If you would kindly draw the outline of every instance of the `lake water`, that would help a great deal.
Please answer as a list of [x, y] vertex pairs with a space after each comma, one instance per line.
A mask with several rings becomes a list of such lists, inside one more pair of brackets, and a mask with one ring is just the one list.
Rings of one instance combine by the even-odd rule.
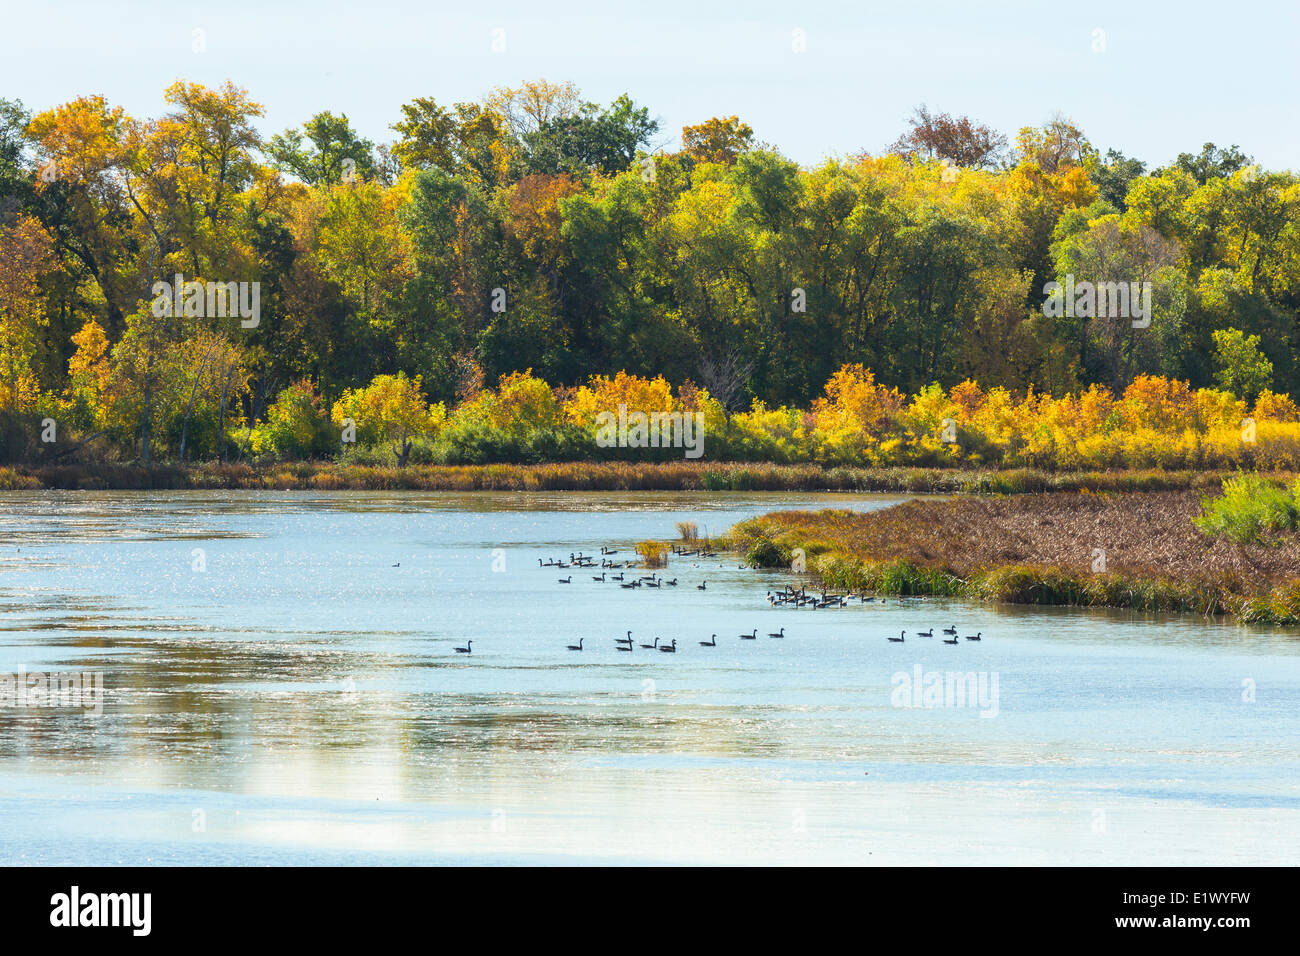
[[[825, 610], [768, 607], [764, 593], [794, 575], [739, 569], [735, 557], [671, 559], [675, 588], [623, 590], [580, 569], [539, 568], [538, 560], [614, 546], [623, 560], [637, 540], [675, 538], [674, 522], [690, 520], [715, 533], [746, 517], [782, 508], [882, 508], [896, 497], [791, 494], [39, 493], [0, 493], [0, 675], [22, 673], [25, 687], [51, 672], [101, 674], [103, 694], [64, 695], [58, 707], [0, 706], [0, 862], [11, 864], [571, 863], [1188, 864], [1294, 863], [1300, 839], [1300, 640], [1295, 633], [1173, 617], [909, 600]], [[968, 676], [974, 698], [914, 693], [950, 672]], [[616, 652], [614, 639], [630, 629], [637, 644], [677, 638], [678, 653]], [[946, 646], [938, 632], [951, 624], [984, 640]]]

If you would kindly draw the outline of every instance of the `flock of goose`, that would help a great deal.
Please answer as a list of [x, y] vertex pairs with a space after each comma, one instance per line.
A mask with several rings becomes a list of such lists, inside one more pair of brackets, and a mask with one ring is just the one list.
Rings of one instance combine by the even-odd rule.
[[[645, 643], [635, 644], [632, 637], [632, 631], [628, 630], [625, 637], [615, 639], [616, 651], [631, 653], [636, 645], [643, 649], [665, 653], [676, 653], [678, 649], [678, 643], [676, 637], [667, 643], [661, 643], [662, 638], [656, 637], [653, 643]], [[699, 647], [716, 647], [718, 634], [713, 633], [708, 641], [697, 641]], [[584, 639], [580, 638], [576, 645], [567, 645], [567, 650], [579, 652], [584, 651]], [[737, 635], [740, 640], [757, 640], [757, 629], [750, 633]], [[783, 626], [778, 633], [768, 633], [769, 638], [782, 639], [786, 636]]]
[[[596, 564], [596, 556], [584, 555], [581, 551], [569, 554], [569, 559], [566, 563], [563, 558], [543, 560], [539, 557], [539, 567], [596, 569], [600, 568], [602, 574], [590, 576], [595, 583], [618, 583], [622, 589], [674, 587], [678, 586], [677, 578], [665, 579], [654, 573], [627, 580], [626, 570], [640, 564], [639, 560], [614, 561], [612, 556], [617, 555], [619, 551], [603, 546], [599, 556], [600, 564]], [[703, 548], [691, 550], [672, 545], [672, 553], [682, 556], [718, 557], [717, 552], [711, 552]], [[573, 584], [573, 577], [571, 573], [568, 577], [557, 578], [557, 583], [564, 585]], [[701, 582], [695, 589], [703, 591], [707, 589], [707, 582]], [[611, 572], [622, 569], [624, 573], [615, 574]]]
[[[836, 608], [847, 607], [854, 596], [863, 604], [878, 602], [876, 597], [863, 594], [853, 595], [838, 595], [830, 593], [824, 589], [820, 594], [809, 594], [805, 587], [796, 588], [787, 584], [781, 591], [768, 591], [766, 598], [770, 605], [776, 607], [807, 607], [811, 609]], [[885, 598], [879, 598], [879, 604], [886, 604]]]
[[[623, 589], [678, 587], [678, 578], [664, 579], [654, 572], [627, 580], [626, 570], [641, 564], [639, 559], [620, 561], [613, 560], [618, 550], [602, 546], [598, 556], [587, 555], [580, 551], [569, 553], [567, 562], [562, 558], [538, 560], [539, 567], [566, 569], [574, 568], [600, 570], [600, 575], [590, 575], [595, 583], [617, 583]], [[885, 604], [887, 600], [864, 594], [834, 594], [824, 590], [810, 594], [805, 587], [785, 585], [781, 590], [767, 592], [766, 599], [770, 606], [818, 609], [847, 607], [851, 599], [856, 598], [862, 604], [874, 603]], [[652, 643], [634, 643], [630, 629], [625, 637], [615, 638], [615, 649], [619, 652], [632, 653], [635, 647], [663, 653], [677, 653], [679, 649], [677, 638], [664, 642], [657, 636]], [[671, 552], [679, 556], [719, 557], [718, 553], [704, 548], [693, 549], [672, 545]], [[942, 642], [949, 645], [956, 645], [962, 640], [955, 625], [942, 630]], [[568, 652], [584, 652], [585, 638], [579, 638], [578, 643], [566, 645]], [[707, 641], [701, 640], [697, 642], [700, 647], [718, 647], [716, 632]], [[454, 647], [456, 654], [472, 654], [472, 640], [467, 640], [465, 647]], [[758, 632], [756, 627], [751, 633], [738, 635], [738, 640], [758, 640]], [[903, 630], [898, 637], [887, 637], [888, 642], [904, 644], [907, 632]], [[781, 626], [780, 631], [767, 634], [769, 639], [785, 639], [785, 628]], [[931, 630], [915, 632], [915, 637], [932, 638], [935, 632]], [[982, 641], [982, 632], [964, 637], [965, 641]], [[572, 584], [573, 578], [572, 574], [556, 580], [563, 585]], [[696, 588], [705, 591], [707, 582], [702, 581]]]
[[[948, 628], [944, 628], [942, 642], [949, 645], [955, 645], [959, 643], [958, 631], [955, 625]], [[904, 643], [906, 633], [904, 629], [897, 638], [891, 637], [887, 638], [888, 642]], [[926, 638], [932, 638], [934, 634], [933, 628], [927, 631], [918, 631], [914, 636]], [[982, 630], [975, 635], [968, 635], [963, 638], [968, 641], [982, 641]]]

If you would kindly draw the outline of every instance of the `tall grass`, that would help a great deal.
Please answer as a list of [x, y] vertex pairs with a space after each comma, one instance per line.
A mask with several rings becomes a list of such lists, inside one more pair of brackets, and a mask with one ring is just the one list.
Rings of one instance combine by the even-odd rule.
[[656, 541], [641, 541], [635, 547], [635, 551], [642, 559], [643, 565], [648, 568], [663, 567], [667, 565], [669, 549], [665, 543]]
[[[58, 466], [14, 466], [7, 482], [42, 488], [147, 489], [228, 488], [321, 490], [530, 491], [593, 490], [820, 491], [1008, 495], [1085, 490], [1122, 492], [1185, 489], [1216, 490], [1228, 473], [1211, 471], [1124, 471], [1057, 473], [1032, 469], [974, 471], [942, 468], [822, 467], [818, 465], [676, 462], [603, 462], [583, 461], [546, 464], [435, 465], [414, 463], [406, 467], [360, 462], [306, 462], [247, 464], [144, 465], [108, 462], [87, 462]], [[1294, 475], [1279, 472], [1273, 477], [1290, 480]]]

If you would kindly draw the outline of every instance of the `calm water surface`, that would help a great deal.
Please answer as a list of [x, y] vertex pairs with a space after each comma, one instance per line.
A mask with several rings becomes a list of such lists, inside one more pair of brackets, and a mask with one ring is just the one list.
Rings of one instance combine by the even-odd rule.
[[[735, 863], [1294, 863], [1300, 841], [1300, 640], [1293, 631], [1251, 629], [1184, 618], [914, 600], [819, 611], [768, 607], [763, 595], [792, 575], [739, 569], [735, 559], [672, 559], [677, 588], [622, 590], [583, 571], [539, 568], [538, 559], [615, 546], [623, 559], [637, 540], [674, 538], [674, 522], [690, 520], [715, 533], [746, 517], [781, 508], [881, 508], [898, 498], [788, 494], [39, 493], [0, 493], [0, 673], [102, 673], [102, 714], [87, 707], [0, 707], [0, 861], [8, 864], [556, 862]], [[907, 682], [968, 673], [983, 697], [914, 699]], [[638, 644], [677, 638], [679, 653], [616, 652], [613, 639], [631, 629]], [[950, 623], [985, 640], [944, 646], [938, 631]]]

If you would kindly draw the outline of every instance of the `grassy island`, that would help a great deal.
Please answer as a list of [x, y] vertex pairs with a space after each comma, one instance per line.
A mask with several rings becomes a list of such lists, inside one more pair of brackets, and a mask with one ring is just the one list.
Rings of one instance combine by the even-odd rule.
[[1204, 533], [1194, 522], [1202, 513], [1201, 495], [1189, 490], [1123, 493], [1062, 492], [997, 498], [975, 497], [912, 501], [871, 513], [836, 510], [772, 513], [732, 527], [728, 542], [756, 567], [788, 566], [801, 548], [809, 571], [831, 588], [905, 595], [948, 595], [1014, 603], [1101, 606], [1235, 616], [1244, 622], [1290, 624], [1300, 623], [1300, 542], [1292, 532], [1273, 540], [1243, 542]]

